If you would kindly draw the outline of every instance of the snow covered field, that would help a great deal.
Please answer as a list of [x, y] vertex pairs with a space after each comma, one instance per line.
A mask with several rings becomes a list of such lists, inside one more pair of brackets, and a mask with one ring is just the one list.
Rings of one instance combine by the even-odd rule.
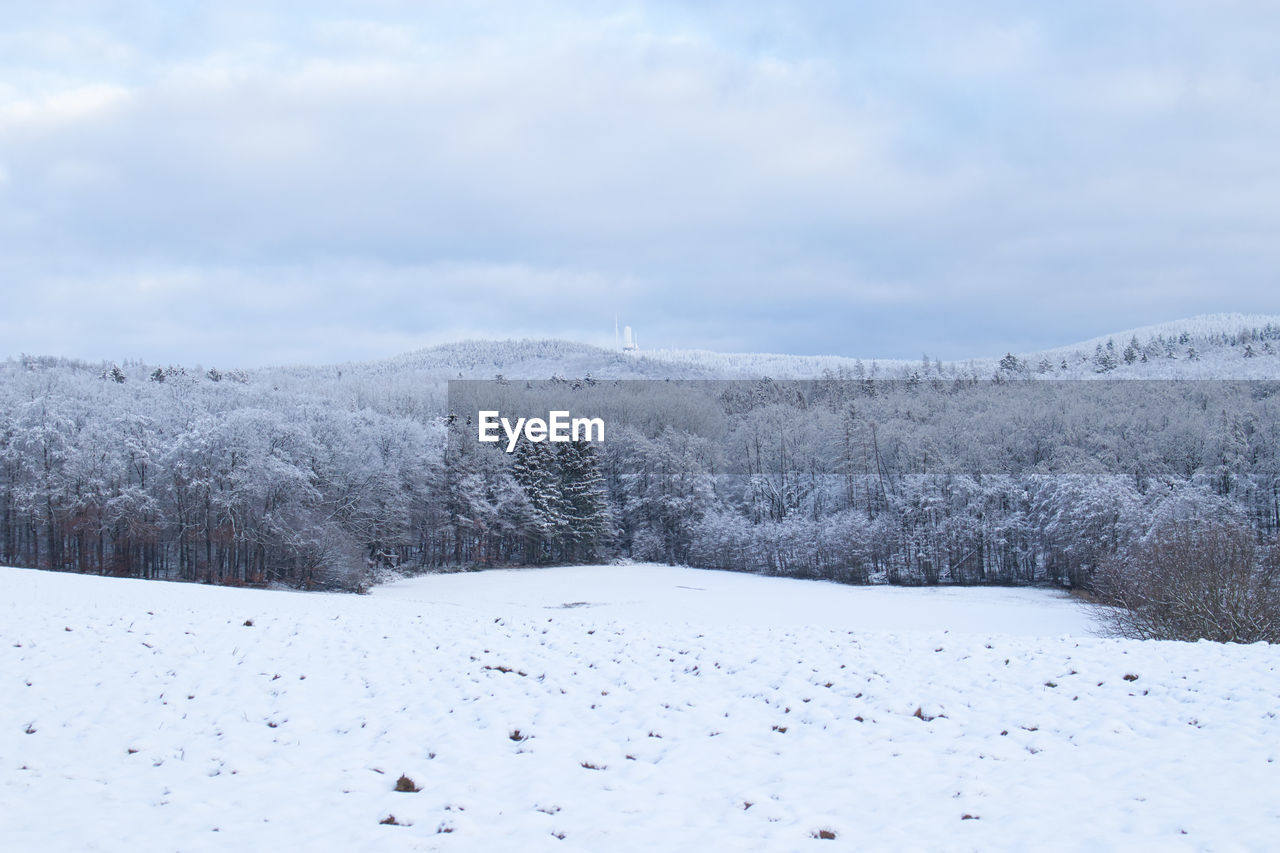
[[688, 624], [698, 626], [749, 626], [753, 628], [812, 627], [865, 631], [940, 630], [1027, 635], [1094, 635], [1096, 627], [1092, 612], [1065, 595], [1038, 589], [861, 587], [649, 564], [626, 566], [584, 566], [490, 571], [417, 578], [375, 588], [373, 595], [456, 606], [483, 615], [537, 618], [549, 609], [583, 610], [582, 617], [594, 621], [618, 620], [627, 623]]
[[[0, 569], [0, 675], [0, 847], [6, 850], [413, 850], [1266, 849], [1280, 833], [1280, 648], [1123, 642], [1092, 637], [1088, 609], [1048, 591], [857, 588], [654, 566], [626, 566], [433, 576], [391, 584], [366, 597], [227, 589]], [[420, 791], [394, 791], [401, 773]]]

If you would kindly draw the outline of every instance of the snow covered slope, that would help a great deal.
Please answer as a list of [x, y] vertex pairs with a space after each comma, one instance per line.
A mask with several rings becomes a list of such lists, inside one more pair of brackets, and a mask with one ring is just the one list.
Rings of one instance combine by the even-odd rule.
[[797, 355], [774, 353], [723, 353], [706, 350], [665, 349], [644, 352], [644, 356], [653, 361], [682, 365], [691, 365], [709, 375], [724, 378], [744, 378], [803, 379], [820, 378], [827, 372], [856, 371], [860, 364], [864, 371], [870, 373], [874, 364], [876, 378], [890, 378], [918, 366], [920, 362], [888, 359], [869, 359], [865, 361], [853, 357], [822, 355]]
[[[1113, 333], [1071, 345], [1021, 355], [1029, 368], [1046, 378], [1077, 378], [1204, 379], [1280, 379], [1280, 316], [1224, 313], [1200, 316]], [[1114, 370], [1100, 370], [1095, 360], [1100, 348], [1104, 354], [1110, 349], [1117, 356]], [[972, 363], [977, 368], [991, 372], [999, 365], [999, 357]], [[1136, 341], [1136, 357], [1131, 363], [1124, 359], [1125, 349]], [[1045, 361], [1053, 368], [1041, 375], [1039, 367]]]
[[[366, 597], [239, 590], [1, 569], [0, 640], [0, 835], [6, 850], [513, 850], [1266, 849], [1280, 831], [1280, 696], [1277, 689], [1280, 648], [1129, 642], [1086, 637], [1074, 603], [1050, 595], [1010, 604], [999, 590], [961, 590], [938, 600], [895, 590], [840, 589], [825, 585], [640, 566], [420, 578]], [[1051, 635], [1026, 637], [1028, 603]], [[678, 590], [703, 604], [662, 608]], [[396, 792], [401, 773], [420, 791]]]
[[[826, 374], [899, 378], [924, 370], [920, 360], [862, 359], [841, 356], [764, 353], [722, 353], [703, 350], [666, 349], [624, 353], [563, 341], [467, 341], [414, 352], [386, 361], [346, 366], [355, 375], [411, 372], [423, 378], [490, 378], [500, 373], [508, 377], [532, 378], [593, 376], [597, 378], [819, 378]], [[1108, 334], [1085, 341], [1040, 351], [1017, 354], [1032, 375], [1048, 378], [1092, 378], [1103, 373], [1110, 378], [1280, 378], [1280, 315], [1236, 314], [1205, 315]], [[944, 375], [973, 375], [988, 379], [998, 368], [1004, 353], [992, 353], [990, 357], [943, 364]], [[1092, 360], [1098, 347], [1106, 348], [1109, 342], [1114, 348], [1117, 365], [1111, 370], [1099, 371]], [[1124, 348], [1133, 340], [1147, 350], [1147, 360], [1124, 361]], [[1036, 370], [1045, 361], [1051, 370]], [[928, 341], [921, 341], [921, 349], [928, 351]]]
[[[1050, 379], [1109, 378], [1259, 379], [1280, 377], [1280, 315], [1253, 315], [1227, 313], [1200, 316], [1107, 334], [1090, 340], [1039, 351], [1016, 353], [1031, 375]], [[877, 360], [842, 357], [749, 353], [725, 353], [676, 349], [645, 352], [647, 359], [688, 366], [722, 377], [818, 378], [827, 372], [836, 374], [865, 372], [877, 378], [895, 378], [919, 371], [927, 374], [919, 360]], [[944, 375], [957, 374], [989, 378], [999, 367], [1004, 353], [992, 353], [990, 357], [943, 364]], [[1093, 360], [1098, 348], [1111, 344], [1117, 362], [1111, 370], [1100, 371]], [[1139, 344], [1137, 357], [1131, 362], [1124, 361], [1124, 350], [1133, 340]], [[921, 349], [929, 351], [927, 340], [920, 342]], [[1043, 361], [1050, 369], [1039, 369]], [[1145, 347], [1147, 359], [1140, 358]]]

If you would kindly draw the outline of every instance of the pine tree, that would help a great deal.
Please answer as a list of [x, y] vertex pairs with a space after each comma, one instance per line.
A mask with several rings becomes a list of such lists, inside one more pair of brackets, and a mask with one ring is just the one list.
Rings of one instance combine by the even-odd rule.
[[595, 558], [598, 549], [612, 537], [614, 526], [604, 478], [595, 446], [589, 442], [570, 442], [560, 445], [556, 454], [563, 505], [567, 513], [568, 528], [565, 543], [566, 556], [572, 560]]
[[569, 529], [568, 513], [562, 494], [556, 457], [548, 444], [524, 441], [517, 445], [511, 474], [526, 495], [531, 511], [531, 517], [525, 527], [525, 561], [531, 563], [542, 563], [552, 559], [553, 544], [562, 538]]
[[1108, 341], [1106, 349], [1100, 344], [1095, 347], [1095, 352], [1093, 358], [1093, 363], [1095, 372], [1100, 373], [1110, 372], [1117, 367], [1117, 362], [1114, 345], [1113, 341]]

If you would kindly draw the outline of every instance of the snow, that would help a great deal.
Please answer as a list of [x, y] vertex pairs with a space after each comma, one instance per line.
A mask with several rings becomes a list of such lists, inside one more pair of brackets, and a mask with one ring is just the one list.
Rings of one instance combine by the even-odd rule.
[[718, 378], [733, 378], [814, 379], [822, 377], [825, 371], [835, 372], [841, 370], [854, 371], [859, 363], [863, 361], [863, 369], [869, 371], [874, 363], [880, 379], [895, 375], [900, 371], [919, 367], [919, 360], [859, 358], [833, 355], [801, 355], [774, 353], [723, 353], [709, 350], [687, 349], [660, 349], [644, 351], [643, 357], [651, 361], [696, 369]]
[[[1225, 345], [1218, 338], [1280, 325], [1280, 315], [1223, 313], [1196, 316], [1174, 321], [1123, 330], [1071, 344], [1018, 354], [1034, 367], [1041, 359], [1048, 359], [1056, 368], [1050, 373], [1036, 378], [1062, 379], [1273, 379], [1280, 375], [1280, 353], [1258, 351], [1254, 358], [1243, 359], [1243, 348]], [[879, 378], [899, 377], [921, 368], [920, 360], [857, 358], [829, 355], [793, 355], [770, 353], [720, 353], [702, 350], [669, 349], [644, 351], [645, 359], [689, 367], [723, 378], [768, 376], [774, 379], [820, 378], [825, 372], [854, 371], [860, 362], [866, 371], [876, 364]], [[1122, 350], [1132, 337], [1144, 344], [1158, 336], [1175, 339], [1185, 332], [1199, 351], [1199, 360], [1188, 360], [1186, 344], [1177, 346], [1177, 359], [1158, 358], [1146, 363], [1120, 364], [1116, 370], [1099, 376], [1088, 361], [1097, 346], [1111, 342]], [[988, 378], [997, 370], [1002, 352], [985, 357], [947, 362], [946, 370]], [[1065, 373], [1056, 367], [1064, 358], [1070, 363]]]
[[[1049, 591], [868, 589], [654, 566], [604, 566], [422, 577], [391, 584], [368, 596], [265, 592], [0, 569], [7, 600], [0, 610], [0, 840], [10, 850], [501, 850], [1230, 849], [1267, 849], [1280, 829], [1279, 651], [1276, 647], [1135, 642], [1093, 637], [1086, 607]], [[402, 772], [422, 790], [395, 792]]]
[[1280, 324], [1280, 314], [1215, 313], [1194, 316], [1172, 321], [1121, 330], [1066, 346], [1044, 350], [1035, 355], [1065, 355], [1074, 350], [1081, 350], [1092, 353], [1094, 347], [1100, 344], [1105, 345], [1110, 339], [1122, 347], [1133, 337], [1143, 341], [1160, 336], [1175, 338], [1184, 333], [1201, 340], [1214, 336], [1233, 335], [1244, 329], [1260, 329], [1267, 326]]
[[913, 588], [884, 586], [867, 587], [650, 564], [501, 570], [413, 579], [376, 587], [373, 594], [400, 600], [430, 601], [464, 608], [477, 614], [536, 618], [547, 610], [588, 610], [592, 620], [624, 620], [630, 624], [682, 624], [767, 628], [803, 626], [866, 631], [929, 631], [945, 625], [951, 632], [1089, 636], [1096, 632], [1093, 613], [1063, 593], [1037, 589], [954, 587]]

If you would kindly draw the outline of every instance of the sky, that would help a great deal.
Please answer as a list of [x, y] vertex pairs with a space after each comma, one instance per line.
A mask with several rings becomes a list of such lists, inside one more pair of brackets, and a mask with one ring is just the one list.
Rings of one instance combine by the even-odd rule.
[[555, 337], [612, 346], [615, 316], [634, 327], [640, 346], [954, 360], [1055, 346], [1131, 327], [1209, 312], [1280, 313], [1280, 6], [1268, 0], [925, 3], [735, 2], [666, 3], [528, 2], [58, 2], [8, 4], [0, 18], [0, 352], [229, 366], [369, 360], [463, 338]]

